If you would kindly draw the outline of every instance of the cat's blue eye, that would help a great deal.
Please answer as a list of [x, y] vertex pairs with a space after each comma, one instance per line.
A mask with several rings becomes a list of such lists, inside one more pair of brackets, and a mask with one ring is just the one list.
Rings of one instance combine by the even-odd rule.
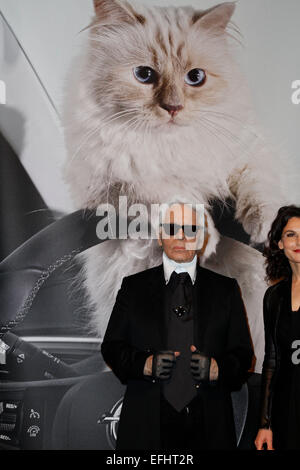
[[155, 82], [157, 78], [157, 75], [155, 71], [151, 68], [146, 66], [138, 66], [133, 69], [133, 73], [135, 77], [139, 82], [147, 84], [150, 84]]
[[196, 68], [191, 70], [186, 74], [185, 79], [185, 83], [192, 86], [200, 86], [204, 84], [206, 80], [206, 74], [204, 70], [200, 68]]

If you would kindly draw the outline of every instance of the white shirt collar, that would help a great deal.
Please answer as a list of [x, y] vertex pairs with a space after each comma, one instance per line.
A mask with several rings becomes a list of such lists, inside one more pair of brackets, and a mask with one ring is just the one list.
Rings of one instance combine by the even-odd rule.
[[197, 257], [196, 253], [192, 261], [188, 262], [175, 262], [177, 261], [170, 259], [163, 251], [163, 261], [164, 275], [166, 284], [168, 284], [170, 277], [175, 269], [175, 273], [188, 272], [191, 278], [193, 284], [195, 283], [197, 271]]

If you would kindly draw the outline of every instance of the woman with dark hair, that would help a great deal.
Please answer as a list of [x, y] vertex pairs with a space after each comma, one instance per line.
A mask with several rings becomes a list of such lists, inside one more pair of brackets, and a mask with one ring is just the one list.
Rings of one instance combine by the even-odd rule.
[[272, 284], [266, 291], [264, 298], [265, 352], [262, 374], [261, 405], [261, 414], [260, 427], [255, 442], [256, 448], [262, 451], [264, 444], [269, 450], [278, 449], [300, 449], [300, 207], [291, 205], [280, 208], [268, 234], [268, 245], [265, 249], [267, 280]]

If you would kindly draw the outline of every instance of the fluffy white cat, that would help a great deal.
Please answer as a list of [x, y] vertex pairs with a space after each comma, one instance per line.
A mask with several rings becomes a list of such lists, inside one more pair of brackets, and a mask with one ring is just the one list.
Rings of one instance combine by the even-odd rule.
[[[94, 208], [105, 201], [118, 205], [118, 195], [128, 196], [128, 205], [134, 202], [160, 203], [172, 200], [176, 194], [191, 202], [205, 203], [210, 235], [209, 242], [200, 262], [208, 268], [237, 279], [242, 289], [257, 359], [256, 370], [260, 372], [264, 345], [262, 311], [262, 298], [266, 288], [262, 255], [252, 247], [219, 235], [208, 211], [214, 198], [223, 201], [230, 196], [236, 203], [236, 218], [251, 236], [251, 243], [264, 241], [277, 210], [285, 201], [282, 194], [281, 171], [256, 127], [245, 81], [233, 59], [230, 21], [235, 7], [234, 3], [224, 3], [207, 10], [197, 10], [191, 7], [161, 7], [115, 0], [94, 0], [95, 15], [87, 31], [88, 37], [85, 48], [74, 63], [67, 80], [64, 118], [65, 134], [68, 155], [65, 176], [77, 208]], [[99, 334], [103, 335], [119, 288], [123, 277], [161, 263], [161, 252], [156, 240], [141, 241], [129, 240], [111, 240], [89, 250], [84, 256], [84, 268], [81, 274], [86, 285], [93, 314], [93, 323]]]

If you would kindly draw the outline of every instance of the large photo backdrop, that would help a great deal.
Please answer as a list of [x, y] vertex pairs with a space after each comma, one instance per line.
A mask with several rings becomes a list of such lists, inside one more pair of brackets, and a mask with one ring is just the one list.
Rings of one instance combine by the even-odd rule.
[[[210, 238], [199, 260], [200, 265], [238, 280], [246, 308], [256, 359], [251, 372], [261, 373], [264, 349], [262, 302], [266, 287], [263, 249], [271, 223], [279, 208], [286, 204], [300, 204], [299, 122], [300, 118], [300, 57], [298, 53], [300, 4], [297, 0], [244, 0], [215, 7], [216, 2], [209, 0], [132, 1], [127, 4], [86, 0], [57, 0], [50, 2], [35, 0], [0, 0], [0, 74], [1, 90], [5, 89], [5, 99], [0, 100], [0, 255], [2, 261], [25, 241], [52, 222], [78, 209], [96, 209], [99, 204], [110, 203], [118, 208], [119, 196], [126, 196], [128, 203], [163, 203], [176, 199], [204, 204]], [[99, 344], [103, 336], [123, 277], [161, 264], [161, 251], [156, 240], [110, 240], [76, 257], [66, 271], [57, 273], [32, 306], [32, 312], [14, 330], [24, 336], [43, 336], [92, 338]], [[168, 126], [168, 105], [171, 101], [177, 108], [174, 126]], [[183, 7], [180, 19], [175, 21], [174, 7]], [[168, 15], [162, 10], [151, 10], [153, 6], [170, 7]], [[188, 24], [191, 14], [190, 5], [199, 11]], [[211, 8], [209, 14], [198, 13]]]

